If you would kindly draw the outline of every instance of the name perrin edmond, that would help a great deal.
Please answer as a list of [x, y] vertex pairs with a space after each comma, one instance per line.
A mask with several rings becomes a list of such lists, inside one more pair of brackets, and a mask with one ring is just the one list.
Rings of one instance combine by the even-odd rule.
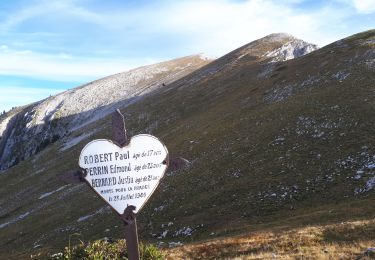
[[[134, 165], [133, 170], [130, 162], [125, 165], [112, 164], [90, 167], [85, 168], [88, 175], [92, 176], [112, 174], [130, 172], [138, 172], [142, 170], [148, 170], [162, 167], [162, 163], [153, 163], [149, 162], [138, 165]], [[127, 151], [123, 153], [115, 152], [104, 153], [84, 156], [84, 164], [86, 165], [102, 163], [110, 163], [116, 161], [122, 161], [130, 159], [130, 153], [131, 152]], [[133, 183], [128, 180], [133, 179], [128, 176], [124, 177], [118, 176], [118, 178], [114, 177], [96, 178], [91, 180], [92, 187], [96, 187], [111, 186], [119, 184], [124, 184]], [[149, 150], [144, 152], [134, 153], [131, 159], [137, 160], [138, 158], [155, 156], [160, 154], [160, 151]], [[153, 179], [151, 175], [149, 179], [143, 181], [152, 181]]]

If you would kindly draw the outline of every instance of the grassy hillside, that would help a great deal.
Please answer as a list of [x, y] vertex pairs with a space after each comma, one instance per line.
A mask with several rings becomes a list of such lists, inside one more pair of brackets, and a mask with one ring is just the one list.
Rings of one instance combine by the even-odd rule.
[[[375, 87], [374, 83], [375, 31], [368, 31], [332, 44], [305, 56], [284, 62], [269, 64], [266, 57], [248, 52], [240, 58], [232, 53], [171, 84], [123, 110], [130, 135], [149, 132], [164, 141], [172, 155], [181, 155], [193, 163], [188, 169], [168, 173], [153, 196], [137, 218], [141, 240], [168, 246], [169, 241], [187, 243], [254, 232], [292, 231], [297, 229], [308, 230], [310, 226], [333, 225], [344, 222], [372, 223], [375, 216], [373, 183], [375, 176]], [[29, 160], [23, 162], [0, 175], [0, 181], [7, 184], [0, 191], [1, 214], [0, 257], [23, 257], [40, 252], [56, 252], [66, 245], [71, 234], [79, 232], [86, 241], [106, 237], [123, 238], [122, 223], [86, 185], [63, 185], [54, 177], [57, 173], [77, 168], [78, 155], [85, 141], [62, 152], [63, 140], [59, 140]], [[110, 118], [107, 117], [72, 134], [78, 136], [97, 129], [90, 139], [111, 137]], [[371, 245], [375, 238], [367, 233], [358, 232], [367, 245]], [[339, 237], [345, 237], [350, 230], [343, 229]]]

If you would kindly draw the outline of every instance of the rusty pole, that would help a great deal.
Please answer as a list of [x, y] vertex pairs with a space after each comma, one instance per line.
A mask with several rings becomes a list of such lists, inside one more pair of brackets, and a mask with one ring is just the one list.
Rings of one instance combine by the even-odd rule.
[[136, 217], [134, 213], [135, 207], [133, 206], [128, 206], [125, 210], [123, 214], [121, 216], [121, 220], [122, 218], [125, 228], [125, 236], [128, 253], [128, 259], [131, 260], [139, 260], [140, 258], [139, 250], [138, 237], [137, 230]]
[[[134, 213], [135, 207], [131, 205], [128, 205], [121, 217], [125, 226], [125, 237], [127, 246], [128, 254], [128, 260], [139, 260], [140, 258], [139, 250], [137, 229], [136, 222], [136, 214]], [[124, 117], [121, 113], [119, 109], [118, 109], [113, 113], [112, 120], [113, 141], [115, 141], [121, 148], [129, 144], [129, 140], [127, 137]]]

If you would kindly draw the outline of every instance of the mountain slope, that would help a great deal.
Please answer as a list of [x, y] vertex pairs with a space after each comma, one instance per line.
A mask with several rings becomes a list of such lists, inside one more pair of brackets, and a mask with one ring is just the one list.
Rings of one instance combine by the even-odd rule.
[[[288, 44], [287, 37], [267, 37], [244, 46], [128, 105], [122, 109], [130, 135], [145, 133], [154, 134], [164, 141], [172, 155], [181, 155], [193, 163], [188, 169], [167, 174], [153, 196], [138, 217], [139, 231], [142, 239], [157, 242], [194, 241], [276, 226], [299, 226], [373, 218], [375, 152], [374, 148], [375, 104], [374, 87], [375, 31], [369, 31], [342, 40], [303, 56], [284, 61], [291, 51], [277, 59], [271, 53], [281, 54]], [[78, 232], [86, 239], [101, 238], [105, 236], [122, 237], [123, 229], [119, 220], [86, 185], [62, 185], [55, 177], [56, 173], [77, 168], [78, 155], [88, 138], [111, 138], [110, 118], [108, 116], [73, 131], [70, 135], [47, 146], [36, 155], [7, 170], [0, 175], [0, 181], [9, 185], [0, 191], [1, 219], [1, 246], [3, 255], [55, 250], [68, 242], [70, 234]], [[25, 248], [18, 248], [21, 243]]]
[[0, 119], [0, 162], [0, 171], [16, 164], [20, 161], [31, 157], [49, 144], [69, 134], [76, 129], [104, 117], [119, 107], [124, 107], [140, 99], [145, 95], [181, 78], [209, 62], [206, 58], [196, 55], [157, 64], [146, 66], [100, 79], [79, 87], [48, 98], [24, 108], [19, 108], [4, 115]]

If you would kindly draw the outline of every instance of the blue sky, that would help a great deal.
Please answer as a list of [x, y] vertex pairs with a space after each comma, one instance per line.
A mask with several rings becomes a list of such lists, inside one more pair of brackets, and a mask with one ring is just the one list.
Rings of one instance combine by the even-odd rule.
[[304, 40], [323, 46], [331, 42], [358, 32], [375, 28], [375, 0], [305, 0], [215, 0], [172, 1], [100, 0], [14, 0], [0, 2], [0, 111], [7, 110], [14, 106], [27, 104], [101, 77], [128, 70], [132, 68], [192, 54], [203, 53], [218, 57], [251, 41], [275, 32], [286, 32]]

